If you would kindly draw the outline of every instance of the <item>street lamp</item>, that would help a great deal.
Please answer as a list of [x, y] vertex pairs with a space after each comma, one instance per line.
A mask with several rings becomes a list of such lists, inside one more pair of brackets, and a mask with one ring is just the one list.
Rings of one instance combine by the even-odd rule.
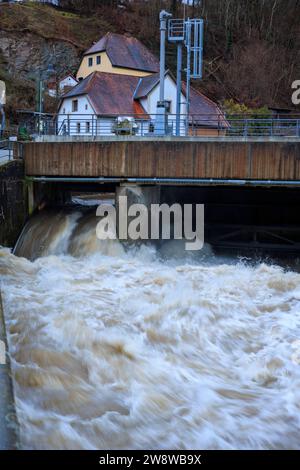
[[50, 77], [50, 75], [54, 75], [56, 72], [55, 68], [54, 68], [53, 64], [49, 64], [46, 72], [48, 76], [49, 75]]

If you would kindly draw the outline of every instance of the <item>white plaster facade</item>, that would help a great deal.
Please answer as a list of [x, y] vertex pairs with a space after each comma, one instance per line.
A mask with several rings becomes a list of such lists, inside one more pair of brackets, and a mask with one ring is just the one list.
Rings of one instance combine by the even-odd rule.
[[[165, 78], [165, 100], [170, 102], [170, 111], [168, 120], [168, 124], [172, 127], [173, 134], [175, 134], [176, 124], [177, 90], [176, 84], [170, 75], [167, 74]], [[149, 93], [147, 97], [141, 100], [142, 105], [146, 111], [151, 117], [154, 121], [157, 110], [157, 103], [159, 100], [160, 86], [159, 82]], [[181, 116], [180, 127], [180, 134], [185, 136], [185, 123], [186, 103], [186, 99], [182, 92], [181, 95], [181, 101], [180, 112]]]
[[[80, 95], [63, 99], [58, 114], [58, 130], [60, 134], [81, 135], [114, 135], [113, 128], [117, 117], [103, 116], [98, 116], [92, 104], [89, 99], [88, 95]], [[136, 121], [139, 126], [139, 130], [137, 135], [146, 135], [150, 130], [150, 124], [155, 122], [156, 109], [159, 98], [159, 84], [158, 82], [145, 98], [139, 100], [145, 111], [149, 116], [149, 120], [141, 119]], [[165, 99], [170, 102], [170, 111], [168, 123], [174, 134], [176, 127], [176, 84], [170, 75], [166, 75], [165, 80]], [[181, 135], [185, 135], [185, 122], [184, 117], [186, 109], [185, 96], [181, 93], [181, 116], [180, 131]]]
[[78, 83], [78, 82], [72, 75], [68, 75], [61, 80], [59, 82], [59, 91], [62, 95], [64, 93], [65, 89], [71, 87], [75, 87]]

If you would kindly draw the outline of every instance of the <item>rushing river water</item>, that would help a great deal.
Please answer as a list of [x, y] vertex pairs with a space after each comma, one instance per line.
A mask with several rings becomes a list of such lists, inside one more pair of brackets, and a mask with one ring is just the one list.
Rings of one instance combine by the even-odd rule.
[[126, 448], [179, 449], [203, 448], [207, 449], [300, 448], [300, 274], [266, 263], [252, 264], [214, 257], [208, 248], [198, 257], [176, 257], [179, 248], [171, 243], [159, 254], [151, 247], [132, 247], [126, 250], [117, 242], [99, 242], [95, 236], [95, 218], [73, 210], [69, 213], [45, 213], [32, 220], [21, 239], [15, 256], [7, 249], [0, 250], [0, 268], [3, 300], [6, 317], [23, 447], [42, 449], [122, 449]]

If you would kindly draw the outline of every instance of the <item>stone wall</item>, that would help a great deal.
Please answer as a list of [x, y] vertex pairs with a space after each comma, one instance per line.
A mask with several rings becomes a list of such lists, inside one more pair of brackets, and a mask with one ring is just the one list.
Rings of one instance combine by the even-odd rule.
[[27, 189], [24, 174], [24, 163], [20, 160], [15, 160], [0, 166], [0, 245], [8, 247], [13, 247], [17, 240], [28, 216], [28, 204]]

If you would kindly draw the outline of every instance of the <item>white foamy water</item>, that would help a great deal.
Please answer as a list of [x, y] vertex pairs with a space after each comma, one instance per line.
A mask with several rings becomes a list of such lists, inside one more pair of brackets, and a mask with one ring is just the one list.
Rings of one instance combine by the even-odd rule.
[[15, 388], [23, 448], [33, 449], [193, 449], [248, 449], [299, 448], [300, 434], [300, 340], [300, 275], [275, 266], [209, 263], [178, 260], [174, 262], [159, 261], [153, 249], [145, 247], [126, 252], [117, 242], [96, 242], [91, 224], [82, 224], [76, 233], [77, 215], [59, 219], [57, 230], [46, 247], [40, 232], [41, 245], [34, 251], [42, 256], [33, 261], [15, 256], [3, 248], [0, 252], [1, 285], [13, 364]]

